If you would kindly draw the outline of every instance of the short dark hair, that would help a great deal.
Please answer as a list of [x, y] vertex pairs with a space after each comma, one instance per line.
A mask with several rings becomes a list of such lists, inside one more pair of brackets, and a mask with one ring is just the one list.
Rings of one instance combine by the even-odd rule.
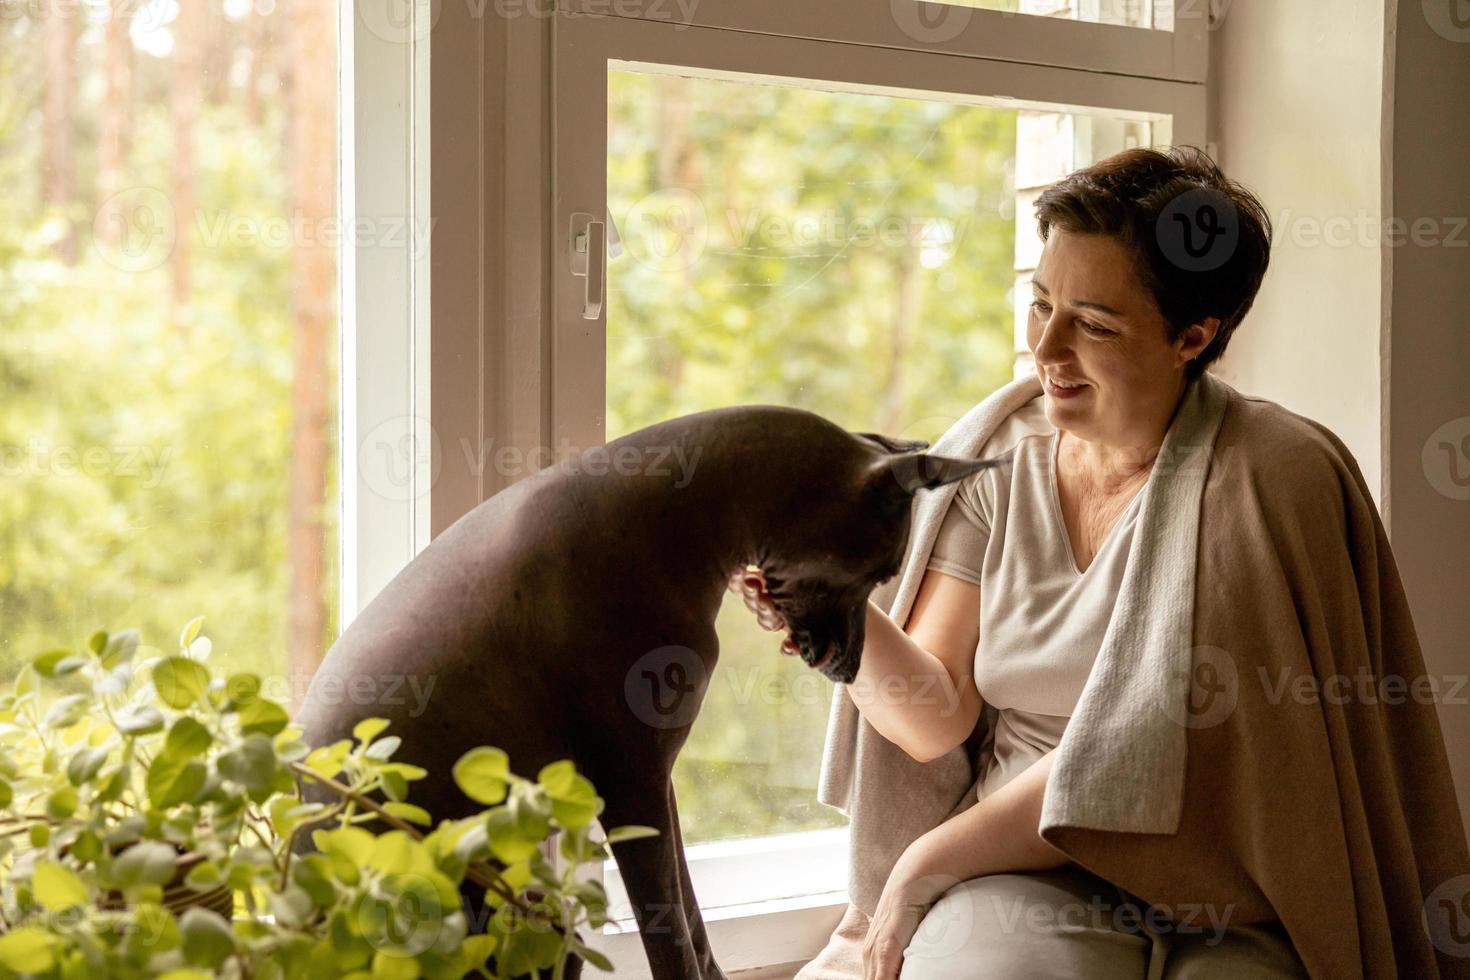
[[[1259, 199], [1238, 183], [1226, 178], [1214, 161], [1198, 147], [1176, 146], [1163, 151], [1147, 148], [1128, 149], [1075, 172], [1043, 190], [1035, 204], [1040, 236], [1045, 242], [1053, 225], [1075, 233], [1100, 233], [1115, 237], [1134, 253], [1137, 276], [1152, 295], [1168, 326], [1168, 342], [1174, 342], [1188, 327], [1212, 316], [1221, 321], [1213, 341], [1185, 367], [1188, 379], [1194, 379], [1222, 354], [1231, 336], [1252, 305], [1268, 266], [1272, 236], [1271, 219]], [[1207, 211], [1219, 235], [1207, 235], [1205, 253], [1194, 254], [1191, 221], [1198, 225]]]

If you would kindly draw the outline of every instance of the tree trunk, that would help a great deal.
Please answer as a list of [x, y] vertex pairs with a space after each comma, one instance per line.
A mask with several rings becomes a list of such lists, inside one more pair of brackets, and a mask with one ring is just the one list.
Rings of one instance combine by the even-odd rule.
[[173, 177], [173, 201], [176, 235], [171, 257], [173, 320], [182, 326], [191, 292], [191, 233], [196, 223], [197, 201], [196, 197], [194, 144], [195, 130], [203, 96], [202, 75], [206, 12], [200, 0], [182, 0], [175, 26], [175, 44], [172, 56], [171, 103], [174, 136]]
[[[292, 224], [312, 231], [304, 240], [294, 242], [291, 255], [293, 334], [292, 432], [288, 521], [290, 576], [288, 637], [289, 667], [293, 680], [311, 677], [322, 660], [326, 618], [323, 584], [329, 402], [327, 347], [334, 321], [335, 251], [321, 244], [321, 231], [334, 216], [336, 157], [335, 135], [336, 65], [332, 7], [317, 0], [290, 0], [288, 50], [292, 67], [289, 95], [289, 195]], [[305, 685], [292, 683], [294, 711]]]
[[45, 204], [56, 208], [63, 214], [67, 231], [56, 248], [68, 264], [75, 264], [77, 257], [77, 235], [69, 211], [75, 199], [75, 179], [72, 108], [75, 91], [75, 47], [74, 18], [54, 8], [43, 20], [43, 51], [45, 78], [43, 105], [43, 199]]
[[105, 26], [104, 45], [104, 93], [99, 122], [97, 180], [98, 217], [96, 227], [98, 236], [112, 245], [121, 239], [121, 216], [116, 210], [115, 196], [123, 189], [124, 172], [131, 142], [132, 46], [129, 34], [129, 0], [113, 0], [110, 18]]

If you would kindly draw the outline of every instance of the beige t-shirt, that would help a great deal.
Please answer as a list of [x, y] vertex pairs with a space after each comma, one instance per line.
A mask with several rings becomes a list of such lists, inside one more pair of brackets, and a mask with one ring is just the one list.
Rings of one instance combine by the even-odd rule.
[[1055, 475], [1058, 432], [1046, 418], [1042, 398], [1034, 399], [1003, 421], [979, 455], [996, 456], [1016, 447], [1009, 464], [982, 471], [960, 482], [942, 524], [927, 566], [979, 585], [982, 598], [974, 679], [984, 701], [996, 707], [996, 719], [980, 751], [987, 762], [981, 774], [980, 797], [1000, 787], [1058, 744], [1077, 703], [1103, 639], [1116, 600], [1144, 489], [1139, 491], [1125, 509], [1085, 572], [1079, 571], [1061, 513]]

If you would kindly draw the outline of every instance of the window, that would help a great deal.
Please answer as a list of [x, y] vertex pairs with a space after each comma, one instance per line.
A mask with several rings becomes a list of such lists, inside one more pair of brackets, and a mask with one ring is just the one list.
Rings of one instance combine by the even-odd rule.
[[334, 5], [305, 5], [288, 17], [272, 0], [140, 4], [17, 4], [0, 23], [0, 73], [6, 81], [0, 120], [0, 165], [6, 169], [0, 228], [0, 364], [5, 408], [0, 424], [6, 490], [0, 507], [0, 653], [7, 672], [49, 645], [80, 642], [95, 628], [139, 627], [146, 642], [165, 647], [189, 618], [205, 613], [214, 644], [240, 665], [280, 679], [314, 662], [339, 625], [337, 415], [338, 337], [336, 225], [337, 106]]
[[[962, 7], [973, 25], [940, 42], [917, 40], [900, 15], [814, 1], [779, 12], [759, 0], [708, 0], [676, 24], [649, 4], [634, 16], [598, 16], [586, 0], [587, 15], [555, 19], [554, 220], [559, 235], [572, 211], [607, 216], [614, 245], [606, 264], [606, 302], [590, 316], [585, 277], [569, 274], [570, 244], [556, 239], [556, 351], [550, 411], [553, 427], [587, 446], [674, 415], [735, 403], [776, 403], [807, 407], [847, 427], [932, 440], [988, 392], [1029, 369], [1022, 297], [1041, 248], [1030, 209], [1038, 190], [1073, 169], [1131, 146], [1203, 141], [1203, 87], [1173, 59], [1199, 40], [1188, 30], [1078, 22], [1054, 7], [1048, 17]], [[778, 636], [759, 630], [737, 598], [728, 595], [718, 621], [722, 659], [674, 774], [691, 874], [724, 968], [764, 967], [816, 954], [844, 905], [846, 847], [842, 815], [814, 801], [832, 689], [829, 683], [777, 652]], [[630, 920], [603, 938], [609, 955], [641, 959]], [[627, 914], [615, 863], [604, 868], [614, 913]], [[762, 949], [738, 938], [758, 924]]]
[[[402, 462], [383, 455], [393, 422], [413, 416], [412, 310], [409, 285], [428, 241], [414, 226], [411, 135], [406, 124], [413, 79], [412, 44], [371, 32], [372, 17], [351, 18], [339, 52], [337, 4], [311, 3], [286, 9], [273, 0], [88, 2], [9, 5], [0, 21], [0, 161], [7, 191], [0, 203], [0, 537], [0, 676], [49, 646], [80, 643], [95, 628], [139, 627], [145, 642], [166, 647], [184, 623], [202, 613], [218, 656], [264, 677], [268, 694], [290, 702], [302, 695], [319, 658], [361, 603], [412, 555], [413, 506], [421, 484], [395, 479]], [[393, 89], [396, 98], [361, 102], [337, 81], [355, 62], [377, 69], [357, 84]], [[373, 383], [372, 398], [363, 407], [342, 377]]]

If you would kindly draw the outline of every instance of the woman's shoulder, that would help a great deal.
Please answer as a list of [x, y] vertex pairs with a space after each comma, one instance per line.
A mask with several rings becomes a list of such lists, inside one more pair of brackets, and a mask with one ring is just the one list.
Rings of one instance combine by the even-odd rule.
[[1001, 456], [1016, 448], [1025, 439], [1032, 436], [1048, 438], [1055, 433], [1055, 428], [1046, 417], [1043, 398], [1039, 396], [1026, 402], [1001, 421], [983, 446], [979, 455], [983, 457]]
[[1231, 388], [1228, 393], [1226, 409], [1216, 441], [1215, 451], [1217, 462], [1226, 466], [1235, 460], [1258, 474], [1275, 476], [1276, 487], [1297, 486], [1319, 493], [1347, 482], [1356, 484], [1366, 492], [1366, 486], [1355, 458], [1341, 438], [1326, 425], [1266, 397], [1243, 393]]

